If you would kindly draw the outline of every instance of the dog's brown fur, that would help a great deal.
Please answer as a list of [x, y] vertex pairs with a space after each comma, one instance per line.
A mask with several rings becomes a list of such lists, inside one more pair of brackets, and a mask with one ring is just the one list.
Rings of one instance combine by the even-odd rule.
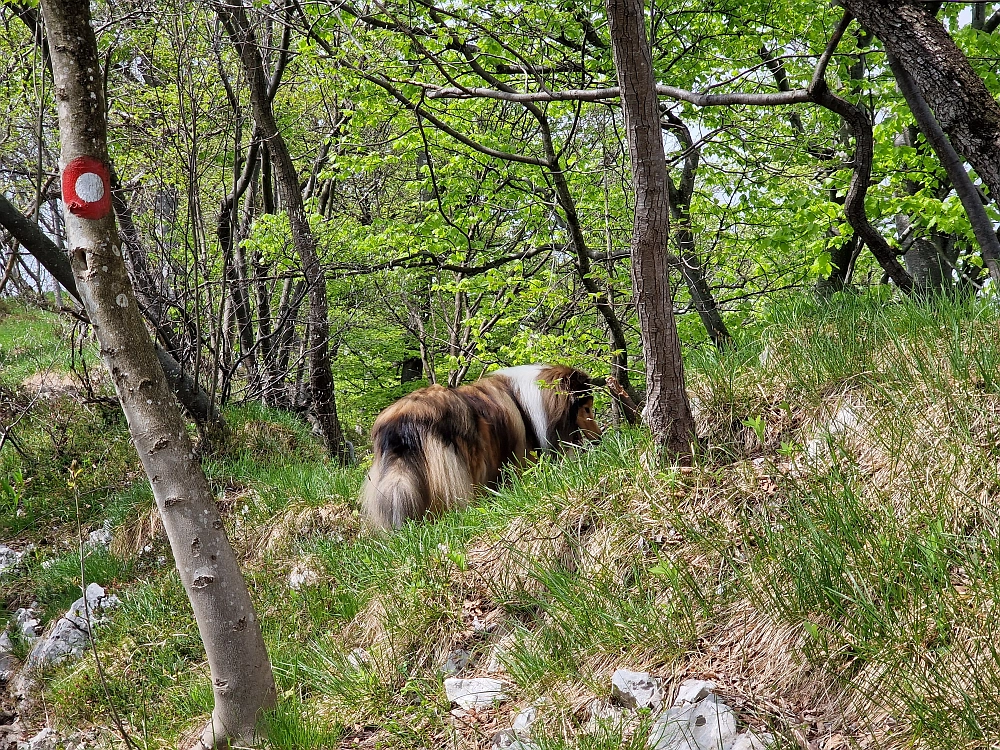
[[532, 451], [556, 449], [565, 444], [581, 444], [584, 439], [600, 437], [601, 431], [594, 418], [590, 379], [584, 372], [565, 366], [536, 365], [502, 370], [469, 385], [451, 389], [435, 385], [415, 391], [381, 412], [371, 431], [375, 456], [361, 494], [362, 512], [371, 525], [385, 529], [398, 528], [410, 519], [416, 520], [469, 504], [479, 487], [496, 485], [504, 466], [522, 466]]

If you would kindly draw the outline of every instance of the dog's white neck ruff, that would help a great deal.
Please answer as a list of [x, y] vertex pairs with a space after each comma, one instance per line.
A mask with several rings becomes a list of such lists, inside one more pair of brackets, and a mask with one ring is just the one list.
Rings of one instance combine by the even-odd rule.
[[512, 389], [520, 405], [531, 421], [541, 449], [547, 450], [552, 447], [548, 439], [549, 418], [544, 408], [539, 380], [543, 365], [533, 364], [501, 369], [491, 374], [502, 375], [509, 379], [512, 384]]

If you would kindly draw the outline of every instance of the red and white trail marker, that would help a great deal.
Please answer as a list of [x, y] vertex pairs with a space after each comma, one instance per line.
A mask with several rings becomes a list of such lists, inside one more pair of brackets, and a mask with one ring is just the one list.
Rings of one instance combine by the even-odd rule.
[[70, 213], [83, 219], [97, 220], [105, 217], [111, 211], [111, 200], [110, 177], [107, 166], [98, 160], [88, 156], [82, 156], [74, 159], [67, 165], [62, 174], [62, 188], [63, 200]]

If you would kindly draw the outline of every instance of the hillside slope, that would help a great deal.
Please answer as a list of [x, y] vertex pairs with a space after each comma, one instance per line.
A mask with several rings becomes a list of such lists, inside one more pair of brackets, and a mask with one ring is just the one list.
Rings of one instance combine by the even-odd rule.
[[[1000, 341], [996, 308], [944, 301], [929, 305], [844, 297], [826, 305], [803, 300], [783, 308], [726, 354], [690, 352], [688, 377], [703, 441], [691, 470], [656, 465], [643, 433], [611, 430], [598, 446], [565, 460], [545, 460], [465, 512], [386, 536], [361, 534], [355, 498], [365, 468], [332, 469], [305, 428], [289, 417], [245, 406], [227, 412], [235, 434], [230, 452], [205, 462], [262, 618], [282, 700], [270, 723], [270, 746], [278, 748], [423, 747], [487, 748], [528, 704], [538, 708], [530, 739], [539, 748], [645, 748], [653, 717], [648, 711], [617, 713], [609, 706], [611, 675], [618, 667], [646, 671], [660, 679], [668, 699], [685, 678], [709, 679], [744, 727], [776, 734], [778, 746], [818, 748], [987, 748], [1000, 732], [1000, 653], [995, 647], [1000, 591]], [[0, 319], [0, 374], [7, 412], [21, 414], [18, 448], [1, 454], [0, 539], [25, 555], [17, 567], [0, 575], [0, 593], [9, 611], [32, 604], [49, 621], [79, 596], [77, 500], [82, 538], [107, 525], [113, 541], [88, 549], [85, 572], [122, 600], [97, 633], [100, 674], [93, 653], [47, 674], [39, 703], [21, 718], [34, 731], [47, 721], [62, 729], [94, 727], [103, 746], [121, 745], [111, 728], [115, 711], [139, 747], [169, 747], [205, 721], [212, 698], [197, 632], [115, 409], [65, 393], [33, 399], [26, 341], [10, 343], [18, 311]], [[443, 668], [459, 649], [469, 654], [461, 676], [502, 679], [507, 701], [474, 712], [456, 708], [444, 695]]]

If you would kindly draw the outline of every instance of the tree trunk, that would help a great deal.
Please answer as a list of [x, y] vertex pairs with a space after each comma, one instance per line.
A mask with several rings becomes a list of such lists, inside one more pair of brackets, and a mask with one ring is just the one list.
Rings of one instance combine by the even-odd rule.
[[[67, 238], [76, 286], [99, 340], [102, 356], [114, 382], [135, 445], [153, 491], [182, 582], [192, 604], [210, 666], [215, 697], [214, 711], [200, 741], [208, 747], [223, 746], [229, 739], [252, 740], [260, 711], [275, 705], [275, 687], [259, 624], [205, 475], [195, 457], [180, 412], [176, 408], [138, 308], [122, 254], [122, 244], [108, 198], [110, 179], [101, 66], [90, 18], [89, 0], [43, 0], [42, 9], [50, 40], [61, 138], [60, 169], [64, 176]], [[79, 199], [66, 202], [67, 188], [78, 191]]]
[[1000, 243], [979, 194], [954, 148], [917, 88], [913, 78], [892, 54], [887, 59], [900, 89], [920, 130], [937, 155], [966, 211], [975, 236], [980, 246], [983, 260], [995, 284], [1000, 285]]
[[[309, 396], [318, 427], [330, 453], [343, 463], [350, 457], [337, 416], [330, 356], [326, 277], [318, 257], [315, 239], [309, 226], [295, 168], [286, 144], [275, 121], [261, 54], [241, 0], [225, 3], [215, 0], [213, 5], [239, 55], [247, 80], [253, 112], [260, 136], [270, 157], [282, 205], [288, 216], [294, 245], [299, 255], [308, 286], [309, 302]], [[268, 195], [268, 174], [265, 168], [263, 194]]]
[[249, 298], [245, 258], [240, 243], [242, 236], [238, 231], [237, 213], [240, 199], [255, 180], [260, 141], [255, 137], [248, 149], [243, 169], [235, 178], [233, 189], [222, 201], [216, 225], [216, 232], [222, 254], [224, 272], [239, 342], [239, 356], [236, 361], [244, 363], [251, 389], [255, 387], [259, 378], [252, 324], [252, 313]]
[[632, 275], [644, 351], [646, 378], [646, 402], [643, 413], [660, 449], [682, 456], [689, 456], [695, 428], [686, 393], [680, 343], [674, 319], [668, 273], [669, 206], [666, 165], [660, 125], [660, 115], [650, 46], [646, 36], [642, 0], [607, 0], [607, 11], [615, 65], [619, 81], [636, 198], [632, 245]]
[[667, 182], [670, 217], [674, 221], [678, 254], [673, 261], [684, 280], [696, 311], [714, 345], [721, 350], [731, 345], [732, 339], [717, 304], [702, 263], [697, 254], [695, 236], [691, 221], [691, 210], [696, 176], [700, 160], [700, 149], [696, 147], [689, 129], [681, 119], [671, 114], [666, 114], [666, 122], [661, 122], [661, 128], [673, 130], [685, 152], [684, 164], [679, 181], [675, 184], [668, 171]]
[[913, 280], [897, 259], [896, 254], [869, 219], [866, 212], [865, 199], [870, 182], [874, 147], [873, 129], [867, 113], [863, 108], [832, 93], [824, 79], [812, 81], [809, 91], [816, 103], [841, 116], [850, 127], [855, 140], [854, 171], [845, 199], [845, 215], [855, 233], [863, 240], [884, 270], [887, 276], [892, 279], [903, 292], [909, 294], [913, 287]]
[[923, 6], [895, 0], [844, 0], [843, 4], [866, 29], [877, 36], [885, 48], [912, 77], [916, 87], [955, 149], [969, 162], [989, 188], [991, 199], [1000, 205], [1000, 108], [981, 79], [939, 21]]
[[831, 272], [828, 276], [819, 280], [816, 285], [817, 293], [822, 297], [826, 297], [847, 288], [855, 260], [863, 249], [863, 245], [857, 233], [852, 233], [850, 237], [840, 246], [831, 250], [830, 255]]

